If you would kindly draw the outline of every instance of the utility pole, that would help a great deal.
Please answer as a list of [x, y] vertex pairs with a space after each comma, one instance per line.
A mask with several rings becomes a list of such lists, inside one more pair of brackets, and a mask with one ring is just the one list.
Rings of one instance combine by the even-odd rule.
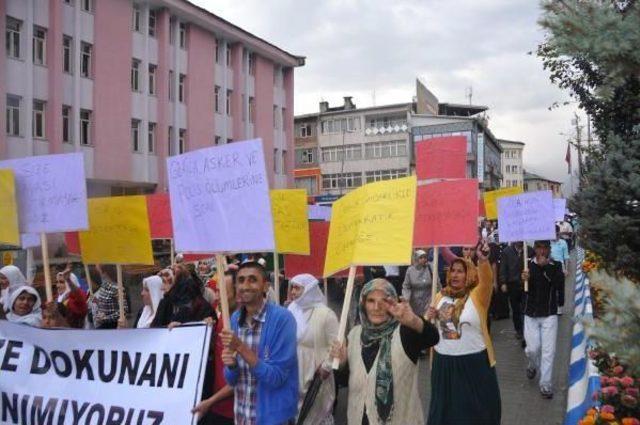
[[581, 137], [583, 127], [580, 123], [580, 118], [577, 113], [574, 113], [574, 118], [571, 123], [575, 126], [576, 136], [576, 145], [578, 156], [578, 171], [579, 181], [583, 180], [582, 179], [583, 173], [582, 146], [582, 135]]

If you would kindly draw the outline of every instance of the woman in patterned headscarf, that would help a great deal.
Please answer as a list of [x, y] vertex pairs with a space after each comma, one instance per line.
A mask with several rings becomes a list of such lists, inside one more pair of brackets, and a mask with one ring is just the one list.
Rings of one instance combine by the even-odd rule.
[[458, 258], [452, 261], [447, 276], [447, 286], [436, 296], [427, 312], [427, 318], [436, 321], [440, 335], [440, 342], [434, 347], [435, 351], [431, 376], [431, 386], [432, 390], [428, 421], [429, 425], [449, 424], [454, 425], [499, 425], [501, 417], [501, 402], [495, 367], [495, 361], [492, 343], [487, 327], [487, 313], [491, 300], [493, 285], [492, 270], [488, 260], [489, 246], [485, 243], [477, 248], [478, 267], [476, 267], [470, 258]]
[[349, 334], [347, 348], [337, 341], [332, 350], [332, 355], [340, 359], [342, 363], [348, 362], [349, 374], [349, 399], [347, 416], [349, 424], [390, 425], [423, 424], [424, 420], [422, 408], [417, 386], [418, 368], [417, 362], [420, 351], [438, 343], [438, 333], [434, 326], [415, 314], [407, 302], [398, 299], [395, 289], [386, 279], [374, 279], [365, 285], [361, 293], [359, 307], [361, 325], [355, 326]]

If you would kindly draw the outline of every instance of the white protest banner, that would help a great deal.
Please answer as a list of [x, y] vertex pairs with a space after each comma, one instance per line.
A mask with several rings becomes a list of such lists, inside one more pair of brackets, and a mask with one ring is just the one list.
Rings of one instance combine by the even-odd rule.
[[551, 191], [537, 191], [498, 199], [498, 214], [499, 234], [500, 242], [508, 242], [532, 240], [551, 240], [555, 239], [555, 225], [552, 195]]
[[556, 221], [563, 221], [565, 218], [566, 206], [567, 200], [563, 198], [555, 198], [553, 200], [554, 212], [554, 216]]
[[308, 216], [309, 220], [314, 220], [331, 221], [331, 212], [332, 210], [330, 206], [310, 205], [309, 206]]
[[71, 153], [67, 154], [45, 155], [0, 161], [0, 169], [10, 168], [14, 170], [16, 184], [19, 214], [19, 225], [21, 233], [49, 233], [79, 230], [86, 230], [88, 226], [87, 200], [84, 164], [84, 158], [82, 153]]
[[0, 424], [26, 424], [86, 425], [127, 424], [170, 425], [197, 424], [197, 418], [190, 411], [200, 399], [209, 348], [210, 328], [204, 325], [179, 327], [170, 331], [165, 329], [91, 330], [46, 330], [0, 320]]
[[238, 142], [197, 150], [184, 154], [167, 158], [168, 178], [173, 226], [176, 250], [195, 253], [254, 252], [273, 251], [275, 247], [273, 224], [268, 183], [264, 160], [262, 140], [257, 139], [243, 142]]

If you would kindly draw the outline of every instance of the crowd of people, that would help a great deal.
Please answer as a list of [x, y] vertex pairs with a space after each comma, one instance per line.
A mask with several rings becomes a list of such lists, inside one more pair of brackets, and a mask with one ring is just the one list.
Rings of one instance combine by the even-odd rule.
[[[52, 301], [44, 304], [42, 288], [32, 286], [17, 267], [11, 265], [0, 268], [1, 319], [36, 327], [100, 329], [135, 328], [174, 328], [184, 323], [204, 321], [214, 327], [201, 401], [192, 409], [202, 424], [333, 424], [338, 386], [346, 385], [348, 393], [347, 419], [349, 424], [501, 424], [501, 398], [495, 367], [496, 362], [490, 331], [491, 321], [512, 317], [515, 337], [521, 340], [529, 364], [524, 374], [531, 380], [538, 376], [541, 396], [553, 397], [552, 379], [558, 318], [564, 303], [564, 281], [567, 274], [571, 236], [562, 223], [555, 241], [536, 241], [532, 249], [520, 243], [500, 244], [494, 223], [484, 223], [476, 246], [440, 249], [438, 271], [432, 268], [433, 251], [417, 250], [411, 267], [373, 267], [364, 269], [366, 278], [358, 283], [353, 304], [356, 315], [345, 341], [337, 340], [339, 324], [336, 313], [327, 306], [327, 297], [316, 277], [301, 273], [286, 282], [286, 299], [278, 305], [263, 257], [229, 257], [224, 265], [201, 261], [196, 265], [180, 261], [141, 281], [141, 309], [132, 315], [127, 295], [122, 308], [131, 320], [121, 315], [115, 266], [97, 266], [81, 279], [68, 266], [56, 274]], [[431, 399], [428, 411], [424, 413], [419, 396], [418, 361], [432, 351], [431, 375]], [[232, 312], [230, 327], [224, 327], [220, 309], [220, 285], [225, 285], [228, 306]], [[223, 282], [217, 282], [216, 267], [224, 267]], [[441, 282], [432, 300], [433, 284], [437, 279]], [[525, 269], [524, 249], [530, 258]], [[339, 364], [337, 371], [331, 366], [335, 358]]]

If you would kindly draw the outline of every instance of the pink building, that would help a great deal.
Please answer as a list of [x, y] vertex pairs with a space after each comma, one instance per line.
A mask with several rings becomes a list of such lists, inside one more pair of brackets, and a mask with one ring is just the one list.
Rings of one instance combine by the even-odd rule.
[[6, 52], [0, 58], [0, 98], [5, 99], [5, 112], [0, 115], [0, 125], [6, 129], [0, 136], [0, 159], [76, 151], [84, 152], [90, 196], [149, 193], [166, 189], [165, 161], [167, 156], [218, 144], [258, 137], [263, 139], [271, 187], [293, 187], [293, 124], [294, 68], [304, 65], [304, 58], [293, 55], [185, 0], [0, 0], [0, 36]]

